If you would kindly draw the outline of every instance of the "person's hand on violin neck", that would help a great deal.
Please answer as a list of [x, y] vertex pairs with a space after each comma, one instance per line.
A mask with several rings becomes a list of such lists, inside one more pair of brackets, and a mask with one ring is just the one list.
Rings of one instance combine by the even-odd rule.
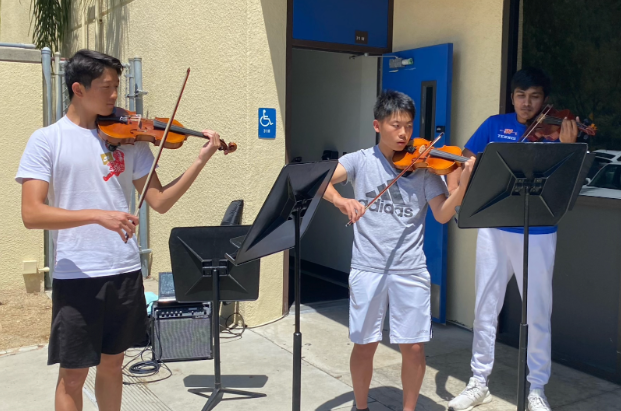
[[576, 117], [576, 120], [569, 120], [566, 118], [563, 119], [559, 136], [561, 143], [575, 143], [579, 132], [577, 124], [580, 120], [579, 117]]
[[[452, 172], [446, 176], [447, 183], [447, 187], [450, 195], [458, 188], [461, 183], [461, 175], [463, 171], [463, 166], [457, 168]], [[476, 158], [475, 154], [466, 148], [463, 148], [462, 155], [469, 158]]]
[[439, 223], [444, 224], [451, 220], [455, 213], [455, 207], [460, 206], [463, 200], [465, 193], [475, 162], [475, 157], [470, 157], [470, 159], [464, 164], [459, 173], [459, 185], [451, 190], [447, 199], [446, 195], [442, 194], [430, 200], [429, 205], [435, 218]]
[[[198, 158], [205, 163], [211, 158], [214, 153], [220, 149], [221, 145], [220, 139], [220, 135], [216, 132], [212, 130], [202, 130], [203, 135], [209, 139], [207, 143], [203, 145], [202, 149], [200, 151]], [[225, 155], [228, 154], [228, 150], [223, 150]]]
[[560, 139], [561, 143], [576, 143], [579, 132], [577, 123], [580, 121], [578, 116], [576, 120], [564, 118], [559, 129], [553, 132], [549, 135], [547, 135], [538, 130], [533, 133], [540, 138], [545, 138], [550, 141], [556, 141]]
[[469, 160], [462, 166], [462, 171], [460, 177], [460, 186], [464, 187], [464, 189], [468, 185], [473, 169], [476, 159], [474, 156], [470, 156]]

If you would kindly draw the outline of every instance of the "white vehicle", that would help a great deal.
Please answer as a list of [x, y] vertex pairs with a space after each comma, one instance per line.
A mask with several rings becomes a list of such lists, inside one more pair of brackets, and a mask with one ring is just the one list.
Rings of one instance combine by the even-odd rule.
[[592, 179], [605, 165], [613, 163], [621, 163], [621, 151], [607, 150], [600, 149], [594, 151], [595, 157], [593, 163], [589, 172], [586, 178]]
[[587, 184], [583, 185], [579, 195], [598, 197], [621, 199], [621, 161], [603, 166], [592, 179], [587, 178]]
[[621, 162], [621, 151], [607, 150], [599, 149], [601, 150], [595, 150], [594, 152], [596, 156], [605, 159], [609, 160], [611, 162]]

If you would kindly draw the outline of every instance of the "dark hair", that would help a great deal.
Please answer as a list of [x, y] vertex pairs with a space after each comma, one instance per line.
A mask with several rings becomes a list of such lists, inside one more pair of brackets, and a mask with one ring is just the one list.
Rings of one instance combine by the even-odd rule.
[[68, 89], [70, 100], [72, 99], [74, 94], [72, 90], [72, 85], [76, 82], [89, 89], [93, 80], [101, 76], [106, 68], [111, 68], [115, 70], [119, 76], [122, 72], [123, 66], [117, 58], [92, 50], [83, 49], [75, 53], [67, 62], [64, 68], [66, 85]]
[[414, 102], [410, 97], [403, 93], [391, 90], [386, 90], [381, 93], [376, 102], [374, 108], [374, 118], [379, 121], [383, 120], [399, 112], [406, 112], [410, 114], [413, 120], [415, 117], [416, 111]]
[[516, 72], [512, 78], [511, 83], [511, 93], [515, 92], [516, 87], [525, 90], [531, 87], [542, 87], [545, 98], [549, 95], [551, 87], [551, 82], [549, 77], [540, 69], [531, 67], [527, 67]]

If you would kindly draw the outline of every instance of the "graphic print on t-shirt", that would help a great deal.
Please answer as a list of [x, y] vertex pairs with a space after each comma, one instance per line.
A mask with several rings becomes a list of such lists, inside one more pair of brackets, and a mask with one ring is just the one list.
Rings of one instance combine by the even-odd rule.
[[114, 176], [118, 176], [125, 171], [125, 167], [124, 154], [122, 151], [118, 150], [111, 153], [109, 152], [101, 155], [102, 160], [104, 165], [108, 165], [110, 169], [110, 173], [103, 177], [104, 181], [107, 181]]
[[500, 133], [498, 134], [498, 138], [501, 139], [516, 141], [518, 136], [517, 137], [518, 132], [513, 129], [506, 128], [504, 129], [500, 129]]
[[[406, 206], [398, 186], [394, 184], [384, 193], [378, 201], [371, 205], [367, 211], [376, 212], [383, 212], [389, 214], [394, 214], [400, 217], [409, 218], [413, 216], [413, 212], [412, 208]], [[387, 184], [382, 184], [377, 187], [377, 191], [372, 191], [365, 193], [366, 199], [359, 199], [358, 201], [365, 206], [382, 191], [393, 181], [388, 181]]]

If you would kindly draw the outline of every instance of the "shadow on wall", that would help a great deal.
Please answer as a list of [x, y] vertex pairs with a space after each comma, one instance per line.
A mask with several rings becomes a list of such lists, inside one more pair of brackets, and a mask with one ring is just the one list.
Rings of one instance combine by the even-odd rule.
[[286, 44], [287, 16], [286, 6], [283, 14], [283, 4], [286, 0], [277, 1], [271, 0], [261, 0], [261, 5], [272, 62], [273, 69], [279, 104], [279, 110], [284, 120], [285, 106], [285, 81], [278, 81], [286, 78], [286, 64], [280, 64], [286, 61]]
[[128, 50], [129, 46], [128, 29], [130, 17], [130, 8], [126, 5], [134, 0], [128, 1], [121, 1], [111, 9], [105, 17], [105, 25], [103, 29], [105, 36], [104, 53], [120, 58], [122, 49]]
[[[99, 39], [100, 45], [96, 44], [96, 21], [93, 19], [94, 15], [94, 3], [84, 0], [75, 5], [72, 11], [72, 27], [78, 29], [72, 29], [63, 43], [62, 48], [64, 57], [69, 57], [82, 48], [95, 49], [99, 50], [114, 57], [121, 58], [121, 53], [123, 49], [128, 50], [129, 40], [127, 35], [129, 31], [129, 7], [126, 6], [136, 0], [123, 0], [111, 2], [116, 4], [111, 8], [104, 10], [106, 14], [102, 16], [103, 22], [101, 29], [102, 34], [105, 38]], [[81, 27], [83, 16], [87, 18], [86, 22], [87, 26], [86, 35], [86, 40], [81, 38], [83, 32]], [[83, 41], [87, 47], [83, 47]]]

